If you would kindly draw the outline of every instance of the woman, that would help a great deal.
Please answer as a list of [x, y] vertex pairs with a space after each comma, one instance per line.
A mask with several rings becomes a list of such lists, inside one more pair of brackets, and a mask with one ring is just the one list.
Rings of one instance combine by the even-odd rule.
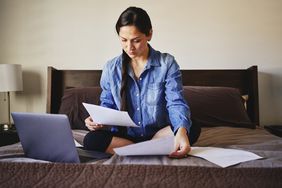
[[200, 133], [200, 127], [190, 121], [190, 110], [183, 97], [182, 90], [182, 82], [180, 69], [173, 56], [155, 50], [147, 43], [151, 40], [153, 32], [151, 22], [149, 16], [143, 9], [135, 7], [128, 7], [120, 16], [116, 24], [116, 31], [119, 36], [123, 50], [121, 55], [110, 60], [105, 66], [103, 70], [100, 83], [102, 90], [100, 98], [101, 102], [101, 106], [119, 110], [128, 111], [133, 121], [140, 127], [136, 128], [121, 128], [105, 126], [95, 123], [95, 119], [88, 117], [85, 121], [86, 126], [91, 131], [85, 136], [84, 143], [85, 149], [104, 151], [108, 153], [114, 153], [113, 148], [124, 146], [138, 142], [163, 137], [175, 134], [174, 145], [174, 150], [169, 156], [175, 158], [180, 158], [185, 157], [190, 150], [190, 145], [196, 141]]

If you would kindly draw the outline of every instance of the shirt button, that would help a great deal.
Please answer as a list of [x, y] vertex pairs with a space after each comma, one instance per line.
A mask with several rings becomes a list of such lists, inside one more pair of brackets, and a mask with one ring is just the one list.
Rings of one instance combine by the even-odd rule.
[[137, 110], [138, 112], [140, 108], [137, 108]]
[[139, 95], [140, 94], [136, 94], [137, 98]]
[[141, 123], [139, 120], [138, 124], [140, 125]]
[[142, 137], [143, 137], [143, 134], [139, 135]]
[[140, 77], [139, 79], [141, 82], [142, 78], [142, 77]]

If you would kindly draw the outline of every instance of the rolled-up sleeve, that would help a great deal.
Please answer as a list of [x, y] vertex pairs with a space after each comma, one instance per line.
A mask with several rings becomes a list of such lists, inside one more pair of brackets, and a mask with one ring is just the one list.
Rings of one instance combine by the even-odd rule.
[[190, 109], [187, 103], [184, 98], [183, 94], [183, 90], [181, 72], [179, 67], [174, 58], [172, 58], [171, 62], [168, 69], [166, 79], [166, 89], [165, 91], [166, 95], [167, 107], [169, 115], [169, 118], [172, 125], [174, 134], [175, 134], [180, 127], [185, 127], [189, 134], [190, 131], [191, 123], [190, 115], [191, 117]]

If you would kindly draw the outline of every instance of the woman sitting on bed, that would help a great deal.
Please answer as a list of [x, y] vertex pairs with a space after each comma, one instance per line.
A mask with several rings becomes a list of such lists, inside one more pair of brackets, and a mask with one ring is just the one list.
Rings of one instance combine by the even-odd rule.
[[148, 42], [151, 40], [153, 31], [150, 19], [147, 13], [143, 9], [135, 7], [128, 7], [120, 16], [116, 24], [116, 31], [119, 36], [123, 50], [121, 55], [110, 60], [105, 66], [103, 70], [100, 83], [102, 90], [100, 98], [101, 102], [101, 106], [120, 110], [127, 111], [133, 120], [140, 127], [118, 128], [114, 126], [109, 129], [105, 126], [95, 123], [95, 119], [88, 117], [85, 121], [86, 126], [91, 131], [84, 137], [84, 148], [92, 150], [104, 151], [108, 153], [114, 153], [113, 148], [124, 146], [134, 143], [167, 136], [175, 134], [174, 150], [169, 156], [175, 158], [180, 158], [185, 157], [190, 150], [190, 145], [196, 142], [200, 134], [201, 130], [199, 126], [191, 121], [189, 108], [184, 99], [183, 94], [181, 74], [179, 67], [172, 55], [157, 51], [150, 46]]

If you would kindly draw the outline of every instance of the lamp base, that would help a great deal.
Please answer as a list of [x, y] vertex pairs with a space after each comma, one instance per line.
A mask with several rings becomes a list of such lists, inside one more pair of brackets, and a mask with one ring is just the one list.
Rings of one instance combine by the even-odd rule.
[[13, 125], [15, 124], [10, 124], [10, 125], [6, 123], [7, 124], [0, 124], [0, 131], [7, 131], [12, 130], [16, 130], [15, 126]]

